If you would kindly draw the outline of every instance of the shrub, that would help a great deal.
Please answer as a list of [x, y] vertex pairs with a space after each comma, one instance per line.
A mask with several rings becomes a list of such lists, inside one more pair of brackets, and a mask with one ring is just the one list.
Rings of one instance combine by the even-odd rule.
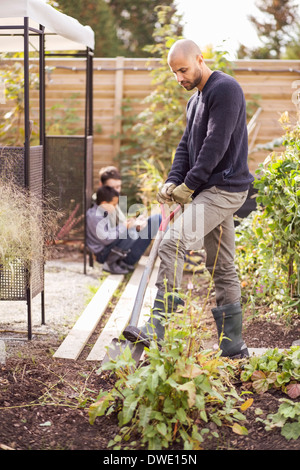
[[158, 450], [169, 447], [175, 443], [183, 444], [184, 449], [201, 449], [205, 438], [219, 438], [217, 430], [223, 425], [230, 426], [233, 432], [246, 435], [247, 431], [239, 422], [246, 420], [240, 408], [243, 401], [238, 395], [233, 385], [234, 374], [239, 365], [222, 357], [217, 352], [199, 349], [199, 316], [197, 322], [193, 306], [189, 303], [189, 308], [185, 308], [184, 312], [174, 314], [167, 319], [166, 336], [160, 348], [154, 339], [149, 349], [145, 347], [146, 359], [137, 369], [128, 346], [118, 358], [103, 365], [99, 371], [110, 370], [117, 380], [111, 391], [101, 391], [95, 402], [89, 409], [90, 421], [92, 425], [96, 418], [113, 412], [118, 413], [120, 432], [108, 445], [120, 450], [122, 444], [135, 448], [137, 438], [142, 447], [152, 450]]
[[14, 180], [12, 170], [8, 170], [0, 175], [0, 265], [2, 269], [10, 268], [12, 261], [20, 260], [28, 270], [32, 260], [38, 260], [43, 261], [48, 254], [47, 247], [57, 231], [57, 224], [60, 213], [50, 208], [50, 204], [49, 200], [42, 200], [25, 188], [20, 187]]
[[[178, 84], [170, 70], [167, 59], [170, 48], [180, 38], [176, 34], [179, 18], [174, 14], [170, 21], [168, 7], [162, 6], [157, 8], [158, 20], [158, 26], [153, 35], [153, 43], [144, 49], [151, 54], [160, 58], [159, 66], [151, 72], [153, 91], [144, 99], [145, 109], [134, 118], [128, 114], [122, 126], [125, 136], [119, 158], [122, 170], [122, 177], [127, 194], [132, 194], [135, 203], [136, 197], [140, 198], [143, 204], [147, 206], [155, 201], [159, 184], [165, 181], [170, 170], [175, 152], [185, 128], [186, 121], [185, 108], [188, 100], [195, 91], [190, 92], [182, 89]], [[233, 75], [232, 63], [226, 59], [227, 51], [216, 50], [213, 56], [214, 61], [211, 67]]]
[[258, 191], [257, 202], [260, 207], [239, 225], [237, 229], [237, 242], [238, 254], [237, 261], [242, 280], [247, 289], [252, 286], [249, 296], [250, 302], [270, 305], [271, 309], [279, 314], [300, 311], [299, 282], [300, 255], [299, 251], [300, 237], [300, 163], [299, 159], [300, 139], [300, 127], [299, 122], [295, 127], [287, 126], [283, 141], [284, 149], [281, 153], [271, 153], [256, 173], [260, 176], [254, 184]]

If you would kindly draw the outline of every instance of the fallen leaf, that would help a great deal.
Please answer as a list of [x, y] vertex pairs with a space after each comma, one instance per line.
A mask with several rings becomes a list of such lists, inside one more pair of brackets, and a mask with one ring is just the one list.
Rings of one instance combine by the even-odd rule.
[[248, 409], [252, 404], [253, 402], [253, 398], [250, 398], [248, 399], [242, 404], [240, 408], [241, 408], [242, 411], [244, 411]]
[[234, 425], [232, 427], [233, 432], [239, 435], [248, 435], [248, 431], [245, 427], [238, 424], [239, 423], [234, 423]]

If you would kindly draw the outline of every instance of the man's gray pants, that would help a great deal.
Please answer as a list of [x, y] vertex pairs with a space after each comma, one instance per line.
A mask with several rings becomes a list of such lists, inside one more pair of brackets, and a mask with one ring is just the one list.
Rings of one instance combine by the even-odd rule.
[[235, 255], [235, 233], [233, 215], [245, 202], [248, 191], [240, 192], [228, 192], [214, 186], [200, 193], [191, 204], [185, 205], [183, 212], [177, 216], [162, 240], [159, 250], [159, 256], [161, 260], [156, 286], [161, 293], [165, 293], [166, 287], [168, 292], [180, 290], [183, 271], [185, 250], [199, 250], [204, 248], [206, 252], [206, 266], [214, 280], [217, 306], [231, 304], [239, 301], [241, 296], [240, 285], [234, 261]]

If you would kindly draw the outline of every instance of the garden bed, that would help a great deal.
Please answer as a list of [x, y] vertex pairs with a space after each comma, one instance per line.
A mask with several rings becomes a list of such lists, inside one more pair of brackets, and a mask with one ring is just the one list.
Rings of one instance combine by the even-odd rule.
[[[96, 373], [99, 367], [97, 363], [86, 361], [84, 353], [77, 361], [53, 359], [53, 354], [62, 341], [57, 324], [51, 330], [51, 320], [47, 327], [47, 334], [35, 335], [32, 341], [4, 339], [7, 350], [6, 362], [0, 366], [0, 449], [29, 450], [107, 450], [109, 441], [118, 433], [118, 423], [116, 414], [97, 418], [94, 425], [89, 424], [88, 405], [94, 401], [100, 389], [110, 389], [114, 382], [107, 372], [100, 375]], [[208, 439], [203, 445], [203, 450], [300, 450], [300, 439], [287, 441], [281, 434], [279, 429], [267, 432], [263, 423], [257, 421], [256, 409], [261, 409], [261, 418], [266, 418], [268, 414], [277, 412], [283, 392], [273, 390], [260, 395], [252, 395], [254, 402], [244, 413], [248, 419], [245, 425], [249, 435], [241, 436], [233, 433], [231, 427], [226, 426], [218, 428], [219, 438]], [[289, 348], [293, 341], [300, 339], [300, 319], [295, 320], [291, 328], [287, 329], [283, 323], [266, 321], [264, 317], [244, 322], [244, 337], [249, 347], [277, 348]], [[207, 278], [200, 275], [195, 280], [199, 286], [207, 284]], [[207, 326], [211, 328], [213, 339], [215, 334], [214, 323], [208, 321]], [[71, 277], [65, 275], [65, 290]], [[242, 383], [236, 382], [236, 389], [241, 392]], [[177, 442], [173, 449], [183, 450]], [[137, 448], [141, 449], [137, 435]], [[78, 261], [78, 257], [74, 255], [73, 261]], [[54, 302], [64, 302], [59, 298]], [[73, 262], [69, 257], [66, 263]], [[217, 426], [211, 423], [212, 430]], [[96, 280], [93, 276], [91, 284]], [[81, 292], [82, 300], [85, 293]]]

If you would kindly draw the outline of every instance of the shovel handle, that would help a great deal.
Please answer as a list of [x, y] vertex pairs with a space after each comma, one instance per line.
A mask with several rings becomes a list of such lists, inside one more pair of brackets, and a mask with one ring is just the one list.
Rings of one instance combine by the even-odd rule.
[[159, 230], [165, 232], [166, 229], [169, 223], [174, 217], [181, 207], [181, 206], [179, 203], [176, 207], [169, 215], [170, 216], [166, 217], [165, 212], [165, 207], [162, 203], [160, 207], [162, 215], [162, 220]]
[[165, 209], [163, 204], [161, 204], [162, 219], [157, 235], [155, 239], [148, 258], [147, 263], [144, 269], [137, 293], [130, 319], [129, 324], [132, 326], [137, 326], [148, 282], [156, 259], [158, 253], [158, 249], [161, 241], [169, 223], [173, 219], [176, 214], [181, 208], [180, 204], [166, 217], [165, 213]]

